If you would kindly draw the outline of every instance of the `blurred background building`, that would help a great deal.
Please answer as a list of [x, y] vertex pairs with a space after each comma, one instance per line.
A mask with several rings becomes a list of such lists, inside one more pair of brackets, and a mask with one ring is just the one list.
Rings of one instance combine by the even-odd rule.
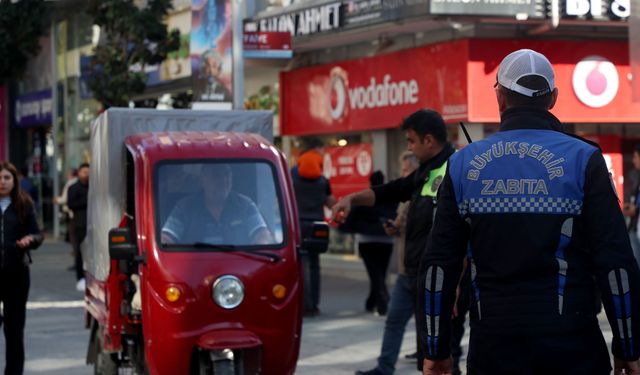
[[[320, 137], [326, 143], [325, 170], [338, 197], [368, 186], [368, 178], [373, 170], [381, 170], [390, 178], [399, 177], [398, 160], [407, 143], [398, 127], [403, 117], [420, 108], [429, 107], [440, 111], [448, 123], [452, 142], [460, 147], [466, 144], [457, 124], [463, 121], [475, 140], [496, 132], [499, 118], [493, 90], [498, 64], [505, 55], [518, 48], [533, 48], [545, 54], [555, 67], [560, 98], [553, 112], [567, 125], [567, 130], [601, 143], [619, 192], [629, 193], [631, 152], [640, 141], [640, 102], [634, 101], [632, 71], [637, 62], [637, 39], [630, 37], [640, 3], [636, 0], [342, 0], [325, 1], [245, 0], [240, 3], [246, 44], [256, 42], [246, 54], [243, 71], [246, 108], [274, 110], [276, 141], [293, 163], [306, 136]], [[67, 171], [88, 159], [90, 123], [103, 110], [87, 88], [86, 81], [93, 46], [100, 41], [100, 31], [84, 11], [85, 0], [60, 0], [48, 2], [55, 13], [53, 33], [41, 39], [42, 53], [30, 61], [26, 78], [0, 89], [4, 134], [3, 145], [5, 154], [18, 165], [25, 164], [40, 185], [42, 216], [47, 229], [52, 229], [52, 186], [56, 172], [62, 185]], [[229, 17], [231, 0], [174, 0], [174, 9], [166, 20], [167, 26], [181, 30], [181, 49], [160, 65], [147, 68], [147, 90], [130, 102], [130, 106], [158, 108], [190, 108], [194, 100], [194, 77], [201, 73], [204, 53], [194, 56], [194, 42], [204, 33], [213, 33], [211, 9], [215, 6]], [[229, 29], [228, 25], [217, 29], [216, 49], [224, 84], [232, 78], [229, 49], [225, 42]], [[57, 87], [57, 117], [52, 119], [52, 86]], [[51, 128], [56, 121], [56, 139]]]

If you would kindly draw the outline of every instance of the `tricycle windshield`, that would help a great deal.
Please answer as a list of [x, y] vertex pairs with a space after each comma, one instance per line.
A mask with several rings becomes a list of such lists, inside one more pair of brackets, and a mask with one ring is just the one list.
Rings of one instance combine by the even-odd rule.
[[230, 160], [226, 159], [222, 162], [218, 160], [177, 161], [165, 162], [158, 165], [154, 170], [156, 236], [163, 249], [177, 251], [188, 248], [215, 249], [258, 248], [278, 247], [284, 245], [285, 237], [283, 227], [281, 194], [273, 165], [263, 160]]

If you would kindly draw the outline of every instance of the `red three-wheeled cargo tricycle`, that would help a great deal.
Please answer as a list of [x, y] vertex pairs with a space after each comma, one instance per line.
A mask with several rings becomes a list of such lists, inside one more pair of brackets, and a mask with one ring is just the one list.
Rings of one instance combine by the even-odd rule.
[[[293, 190], [284, 155], [266, 139], [271, 139], [272, 114], [258, 111], [159, 111], [115, 108], [107, 110], [93, 125], [91, 137], [92, 167], [90, 180], [87, 237], [83, 245], [86, 269], [86, 325], [91, 331], [87, 361], [94, 364], [96, 374], [117, 374], [122, 367], [136, 374], [286, 375], [294, 372], [300, 346], [302, 281], [298, 252], [301, 242]], [[326, 246], [328, 229], [318, 222], [314, 237], [305, 246]]]

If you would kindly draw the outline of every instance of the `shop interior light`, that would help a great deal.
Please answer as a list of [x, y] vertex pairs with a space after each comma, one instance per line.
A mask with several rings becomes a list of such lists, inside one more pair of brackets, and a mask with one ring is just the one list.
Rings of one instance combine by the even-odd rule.
[[342, 139], [338, 140], [338, 145], [342, 147], [347, 145], [348, 143], [349, 142], [345, 139]]

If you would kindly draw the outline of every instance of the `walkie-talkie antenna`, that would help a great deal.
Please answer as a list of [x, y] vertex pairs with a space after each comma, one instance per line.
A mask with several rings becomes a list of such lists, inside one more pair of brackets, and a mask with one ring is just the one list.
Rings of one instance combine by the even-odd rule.
[[473, 143], [472, 142], [471, 138], [463, 122], [461, 122], [459, 123], [463, 131], [465, 136], [468, 143], [469, 144]]

